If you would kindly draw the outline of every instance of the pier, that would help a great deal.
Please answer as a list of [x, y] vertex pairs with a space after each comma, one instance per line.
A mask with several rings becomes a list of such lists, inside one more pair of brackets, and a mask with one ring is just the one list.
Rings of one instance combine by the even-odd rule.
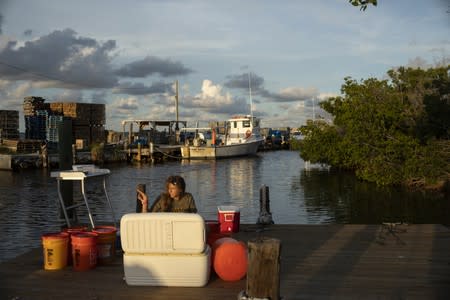
[[[241, 231], [232, 237], [245, 242], [257, 237], [271, 237], [281, 240], [280, 296], [287, 299], [446, 299], [450, 293], [450, 229], [442, 225], [425, 224], [415, 225], [387, 223], [378, 225], [271, 225], [267, 226], [251, 225], [241, 225]], [[85, 272], [74, 272], [70, 266], [60, 271], [45, 271], [43, 267], [41, 247], [0, 265], [0, 293], [3, 299], [153, 299], [237, 299], [238, 294], [246, 288], [246, 279], [234, 282], [226, 282], [212, 274], [207, 286], [198, 288], [128, 286], [123, 279], [122, 257], [119, 253], [114, 262], [108, 265], [98, 266], [93, 270]], [[16, 243], [20, 243], [19, 236]]]

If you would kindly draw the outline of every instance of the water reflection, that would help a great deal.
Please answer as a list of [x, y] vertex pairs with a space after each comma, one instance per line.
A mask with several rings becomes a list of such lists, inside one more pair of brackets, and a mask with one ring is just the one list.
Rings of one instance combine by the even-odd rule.
[[[259, 213], [259, 190], [262, 185], [268, 186], [270, 191], [270, 206], [275, 224], [367, 223], [395, 222], [400, 221], [411, 223], [440, 223], [449, 224], [450, 216], [449, 200], [440, 195], [407, 192], [399, 188], [379, 188], [374, 185], [359, 181], [351, 174], [324, 169], [311, 169], [305, 172], [304, 163], [297, 152], [283, 151], [260, 153], [257, 157], [202, 161], [178, 161], [152, 165], [112, 165], [107, 167], [112, 171], [106, 185], [118, 220], [125, 213], [134, 212], [136, 207], [136, 198], [135, 187], [140, 183], [146, 184], [147, 191], [152, 201], [164, 188], [164, 181], [170, 175], [179, 174], [185, 178], [188, 191], [193, 194], [200, 214], [206, 219], [217, 219], [217, 205], [237, 205], [241, 209], [241, 223], [255, 223]], [[0, 261], [13, 257], [26, 251], [31, 248], [40, 247], [40, 236], [44, 233], [59, 230], [59, 206], [57, 201], [56, 180], [49, 177], [48, 171], [36, 170], [29, 170], [21, 172], [0, 171], [0, 251]], [[97, 221], [111, 222], [111, 217], [100, 185], [94, 181], [86, 183], [87, 195], [92, 201], [91, 208]], [[74, 201], [80, 201], [79, 185], [74, 185]], [[78, 213], [82, 222], [88, 223], [85, 211], [80, 208]]]
[[308, 173], [301, 177], [301, 184], [304, 189], [304, 201], [309, 210], [326, 212], [327, 218], [324, 222], [343, 223], [378, 224], [384, 222], [425, 223], [434, 223], [449, 224], [450, 208], [450, 200], [441, 194], [406, 191], [400, 187], [379, 187], [370, 183], [358, 181], [353, 174], [346, 172], [329, 171], [329, 175], [323, 172]]

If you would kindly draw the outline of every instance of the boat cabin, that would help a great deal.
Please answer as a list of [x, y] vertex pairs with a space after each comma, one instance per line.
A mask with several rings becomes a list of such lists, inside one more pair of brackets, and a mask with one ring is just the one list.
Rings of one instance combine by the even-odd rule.
[[226, 126], [226, 138], [227, 144], [241, 143], [253, 136], [260, 137], [260, 119], [249, 115], [241, 115], [239, 116], [234, 116], [227, 121]]

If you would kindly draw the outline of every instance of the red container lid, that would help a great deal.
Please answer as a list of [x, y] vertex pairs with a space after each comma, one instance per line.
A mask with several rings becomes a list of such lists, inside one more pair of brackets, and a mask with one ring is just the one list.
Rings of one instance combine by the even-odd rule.
[[76, 232], [71, 235], [72, 239], [76, 239], [93, 238], [97, 238], [98, 236], [98, 234], [93, 232]]
[[91, 231], [100, 234], [108, 234], [117, 232], [117, 228], [113, 226], [97, 226]]

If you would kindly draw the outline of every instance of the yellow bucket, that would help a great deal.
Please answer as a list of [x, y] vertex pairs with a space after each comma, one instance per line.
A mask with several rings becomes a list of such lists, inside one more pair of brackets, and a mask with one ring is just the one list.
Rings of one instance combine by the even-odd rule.
[[60, 232], [56, 233], [50, 233], [42, 235], [43, 252], [44, 262], [44, 270], [58, 270], [62, 269], [67, 266], [67, 265], [69, 234], [65, 232]]

